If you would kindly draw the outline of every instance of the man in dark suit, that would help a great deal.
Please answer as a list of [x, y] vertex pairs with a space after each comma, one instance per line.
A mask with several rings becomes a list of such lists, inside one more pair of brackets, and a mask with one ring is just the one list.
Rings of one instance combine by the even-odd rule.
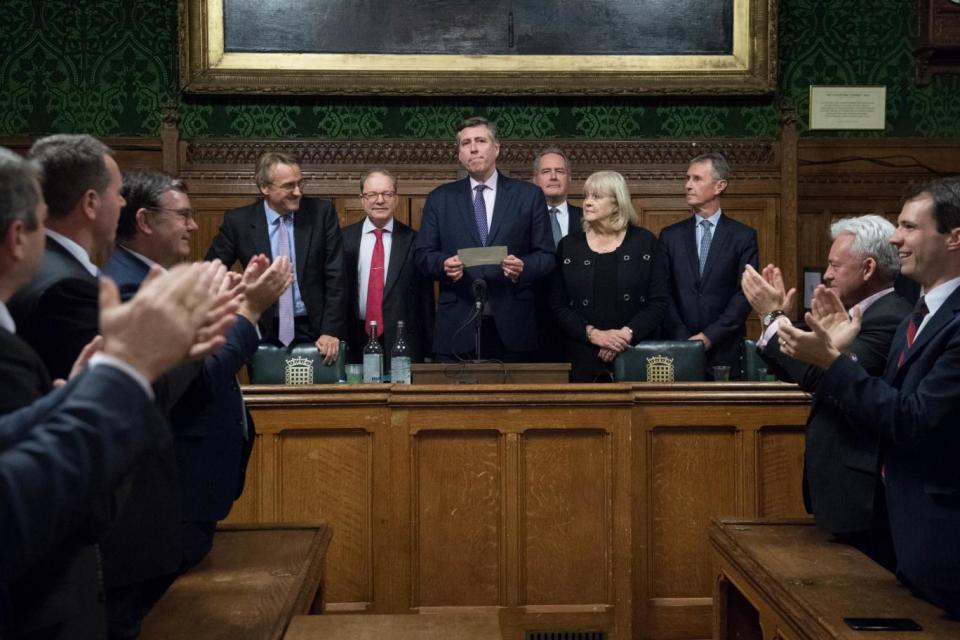
[[298, 161], [285, 153], [267, 152], [259, 159], [256, 174], [257, 185], [265, 198], [250, 205], [226, 212], [223, 223], [205, 258], [209, 260], [218, 258], [228, 266], [239, 260], [245, 267], [253, 256], [265, 255], [271, 258], [287, 256], [295, 267], [293, 286], [261, 317], [260, 325], [263, 339], [278, 340], [285, 345], [293, 341], [314, 342], [328, 365], [337, 359], [340, 340], [345, 334], [344, 308], [344, 280], [341, 233], [336, 212], [331, 201], [303, 196], [304, 183]]
[[536, 155], [533, 165], [533, 180], [543, 191], [546, 201], [555, 245], [569, 233], [581, 233], [582, 208], [570, 204], [567, 200], [571, 170], [570, 162], [563, 150], [557, 147], [547, 147]]
[[[48, 208], [45, 248], [40, 266], [32, 278], [10, 298], [9, 307], [19, 335], [39, 355], [52, 377], [67, 379], [77, 357], [98, 332], [99, 295], [98, 266], [111, 249], [122, 201], [120, 171], [108, 147], [87, 135], [56, 135], [43, 138], [34, 143], [29, 154], [43, 169], [43, 196]], [[85, 525], [75, 531], [72, 538], [40, 562], [14, 594], [22, 633], [36, 632], [42, 628], [55, 628], [61, 620], [65, 626], [104, 627], [99, 553], [95, 543], [115, 514], [116, 504], [113, 496], [101, 496]]]
[[[571, 233], [583, 233], [582, 224], [582, 208], [570, 204], [567, 200], [572, 165], [563, 150], [557, 147], [547, 147], [538, 153], [533, 162], [533, 182], [542, 189], [546, 200], [555, 248], [562, 238]], [[559, 362], [565, 359], [564, 351], [561, 346], [566, 339], [557, 320], [549, 307], [549, 278], [545, 278], [536, 286], [538, 323], [542, 338], [538, 355], [538, 360], [546, 362]]]
[[[769, 264], [761, 275], [748, 265], [743, 275], [742, 288], [748, 300], [761, 319], [764, 331], [757, 344], [760, 354], [780, 380], [796, 383], [814, 396], [805, 431], [803, 493], [806, 510], [815, 516], [818, 527], [857, 547], [892, 571], [895, 564], [880, 479], [878, 441], [847, 425], [845, 417], [821, 400], [817, 389], [824, 370], [786, 356], [780, 349], [778, 329], [781, 324], [789, 324], [795, 290], [785, 292], [780, 270]], [[899, 259], [889, 240], [894, 231], [893, 225], [880, 215], [866, 215], [837, 221], [831, 227], [832, 244], [824, 280], [849, 310], [858, 305], [863, 317], [862, 329], [850, 349], [861, 366], [872, 375], [882, 375], [891, 342], [900, 323], [913, 306], [894, 291], [894, 282], [899, 272]]]
[[[210, 549], [216, 522], [228, 515], [231, 506], [242, 490], [246, 467], [255, 434], [253, 423], [246, 410], [236, 377], [239, 370], [253, 355], [259, 340], [256, 324], [261, 314], [273, 304], [292, 279], [290, 262], [282, 257], [271, 268], [265, 256], [251, 258], [244, 275], [245, 295], [224, 347], [204, 357], [201, 373], [169, 411], [180, 487], [175, 498], [182, 498], [182, 571], [198, 563]], [[116, 281], [122, 291], [132, 295], [138, 290], [152, 265], [169, 268], [189, 256], [191, 235], [197, 228], [188, 194], [182, 181], [166, 174], [151, 172], [128, 172], [123, 179], [123, 193], [126, 203], [121, 212], [117, 234], [117, 249], [105, 265], [104, 272]], [[163, 507], [150, 500], [166, 491], [178, 491], [176, 486], [159, 486], [143, 498], [142, 510], [157, 511]]]
[[[203, 315], [176, 314], [184, 300], [168, 296], [174, 287], [181, 286], [211, 307], [224, 301], [198, 288], [212, 281], [197, 270], [166, 279], [167, 289], [158, 281], [136, 302], [117, 308], [116, 288], [96, 293], [104, 301], [102, 354], [94, 354], [86, 371], [78, 372], [93, 351], [84, 348], [84, 358], [74, 368], [74, 379], [63, 389], [0, 421], [0, 533], [3, 560], [0, 564], [0, 633], [3, 637], [102, 638], [106, 635], [96, 550], [89, 543], [101, 519], [90, 517], [102, 509], [104, 492], [112, 491], [139, 456], [165, 438], [165, 426], [147, 405], [153, 394], [148, 382], [185, 354], [184, 339], [192, 342]], [[14, 335], [16, 326], [5, 305], [15, 290], [31, 279], [44, 257], [44, 227], [48, 211], [40, 190], [38, 165], [0, 147], [0, 261], [0, 400], [5, 410], [29, 405], [51, 389], [46, 367], [30, 347]], [[82, 178], [96, 183], [98, 170], [108, 173], [101, 154], [103, 147], [81, 139], [77, 149], [47, 148], [37, 155], [57, 158], [46, 177], [73, 177], [73, 186], [82, 187]], [[79, 189], [81, 199], [93, 197]]]
[[960, 177], [938, 179], [907, 192], [891, 242], [899, 253], [902, 274], [920, 283], [923, 294], [916, 308], [900, 326], [891, 345], [883, 377], [872, 376], [857, 362], [845, 356], [860, 327], [860, 313], [847, 316], [837, 298], [821, 287], [816, 292], [814, 312], [807, 317], [813, 333], [790, 327], [780, 327], [781, 348], [786, 354], [824, 369], [818, 390], [821, 399], [863, 433], [880, 440], [889, 519], [896, 553], [898, 577], [915, 591], [955, 616], [960, 615], [960, 470], [960, 430], [956, 427], [960, 408]]
[[0, 415], [4, 415], [30, 403], [49, 392], [52, 386], [46, 367], [33, 349], [15, 334], [16, 325], [5, 305], [15, 291], [31, 279], [42, 259], [44, 248], [44, 222], [46, 215], [46, 207], [40, 194], [40, 171], [38, 166], [22, 159], [8, 150], [0, 147], [0, 241], [0, 340]]
[[370, 320], [376, 320], [385, 355], [385, 363], [389, 363], [390, 351], [396, 342], [398, 321], [404, 321], [404, 336], [412, 362], [423, 362], [431, 347], [434, 318], [434, 301], [431, 281], [420, 274], [412, 260], [416, 231], [395, 219], [394, 215], [398, 202], [396, 177], [385, 169], [371, 169], [361, 179], [361, 202], [367, 217], [343, 229], [344, 259], [346, 276], [348, 332], [348, 360], [355, 363], [362, 362], [362, 351], [368, 339]]
[[740, 288], [740, 280], [746, 264], [758, 268], [758, 244], [756, 230], [725, 215], [721, 207], [721, 197], [728, 185], [729, 165], [720, 153], [708, 153], [694, 158], [687, 169], [686, 198], [695, 215], [661, 230], [660, 239], [667, 261], [671, 291], [671, 301], [664, 323], [665, 338], [676, 340], [700, 340], [705, 346], [707, 357], [707, 375], [711, 376], [712, 366], [729, 366], [733, 378], [738, 374], [741, 344], [745, 333], [745, 321], [751, 309]]
[[[499, 173], [496, 166], [500, 148], [494, 124], [483, 118], [469, 118], [461, 123], [457, 136], [459, 159], [469, 177], [437, 187], [427, 196], [414, 254], [418, 269], [426, 276], [440, 281], [433, 350], [439, 360], [449, 362], [470, 354], [510, 361], [530, 360], [540, 343], [536, 319], [534, 285], [551, 272], [556, 262], [545, 200], [541, 190], [528, 182], [511, 179]], [[499, 264], [466, 268], [458, 255], [460, 249], [505, 245], [508, 256]], [[474, 317], [477, 281], [486, 289], [486, 302], [482, 304], [482, 354], [475, 354]]]

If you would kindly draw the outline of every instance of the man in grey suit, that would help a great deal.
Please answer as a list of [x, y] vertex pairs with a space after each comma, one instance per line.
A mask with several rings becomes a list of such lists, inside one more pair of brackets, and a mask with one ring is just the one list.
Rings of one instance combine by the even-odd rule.
[[[744, 294], [761, 319], [763, 334], [758, 342], [758, 351], [780, 380], [796, 383], [814, 396], [805, 431], [803, 493], [806, 510], [815, 515], [817, 526], [843, 541], [854, 545], [891, 570], [894, 562], [880, 478], [878, 441], [850, 427], [842, 414], [823, 401], [817, 391], [824, 370], [786, 356], [780, 349], [778, 328], [789, 323], [796, 290], [785, 291], [779, 268], [769, 264], [761, 275], [748, 265], [741, 281]], [[858, 306], [863, 316], [862, 329], [851, 348], [861, 366], [872, 375], [881, 375], [885, 367], [889, 346], [902, 319], [910, 312], [911, 304], [894, 291], [894, 281], [899, 272], [899, 258], [888, 240], [894, 231], [893, 225], [880, 215], [866, 215], [837, 221], [831, 227], [832, 244], [824, 279], [826, 286], [835, 291], [847, 308]]]

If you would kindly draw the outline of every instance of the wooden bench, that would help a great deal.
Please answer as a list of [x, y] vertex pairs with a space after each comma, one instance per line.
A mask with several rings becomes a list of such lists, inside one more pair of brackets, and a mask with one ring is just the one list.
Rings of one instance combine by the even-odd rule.
[[268, 525], [221, 525], [215, 536], [212, 551], [202, 563], [178, 579], [145, 619], [141, 637], [145, 640], [197, 639], [270, 640], [282, 638], [290, 621], [295, 615], [322, 611], [325, 555], [331, 539], [331, 530], [326, 524], [272, 524]]
[[501, 640], [502, 636], [497, 612], [485, 613], [452, 613], [418, 614], [296, 616], [290, 625], [284, 640], [471, 640]]
[[[810, 521], [760, 521], [724, 519], [712, 521], [710, 534], [716, 571], [714, 635], [715, 640], [805, 640], [824, 639], [919, 640], [960, 638], [960, 621], [948, 619], [942, 610], [914, 596], [887, 571], [853, 547], [833, 542]], [[911, 618], [923, 627], [923, 631], [886, 633], [852, 630], [843, 621], [843, 617], [886, 617]]]

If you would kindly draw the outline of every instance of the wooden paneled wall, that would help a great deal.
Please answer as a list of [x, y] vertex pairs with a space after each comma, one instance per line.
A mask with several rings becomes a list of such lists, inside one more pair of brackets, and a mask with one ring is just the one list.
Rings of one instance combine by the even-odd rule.
[[926, 181], [940, 174], [960, 174], [960, 140], [938, 139], [882, 139], [842, 138], [826, 139], [802, 138], [798, 146], [798, 241], [797, 266], [801, 275], [803, 267], [816, 267], [824, 271], [830, 244], [829, 229], [832, 222], [840, 218], [871, 213], [883, 214], [895, 224], [900, 208], [901, 196], [909, 185]]
[[802, 516], [800, 488], [807, 396], [786, 384], [689, 385], [411, 386], [248, 387], [244, 390], [259, 432], [245, 492], [230, 516], [230, 521], [289, 522], [323, 519], [331, 524], [335, 533], [328, 557], [328, 597], [331, 612], [397, 613], [494, 607], [503, 611], [513, 639], [525, 630], [604, 629], [613, 638], [706, 638], [710, 636], [711, 581], [707, 526], [710, 516]]

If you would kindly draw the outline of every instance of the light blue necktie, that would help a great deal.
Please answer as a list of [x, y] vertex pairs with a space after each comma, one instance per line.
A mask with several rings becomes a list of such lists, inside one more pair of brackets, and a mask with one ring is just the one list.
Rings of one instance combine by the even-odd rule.
[[702, 234], [699, 251], [699, 270], [701, 275], [703, 274], [709, 251], [712, 240], [712, 223], [707, 220], [703, 220], [699, 223], [702, 229]]
[[555, 240], [555, 245], [558, 245], [563, 236], [558, 217], [559, 209], [553, 206], [549, 211], [551, 222], [551, 226], [554, 242]]
[[[283, 346], [287, 346], [294, 340], [294, 321], [293, 294], [291, 285], [279, 296], [278, 307], [279, 324], [278, 331], [278, 337]], [[285, 257], [290, 258], [289, 239], [286, 224], [285, 216], [279, 216], [277, 221], [278, 227], [278, 257]]]

